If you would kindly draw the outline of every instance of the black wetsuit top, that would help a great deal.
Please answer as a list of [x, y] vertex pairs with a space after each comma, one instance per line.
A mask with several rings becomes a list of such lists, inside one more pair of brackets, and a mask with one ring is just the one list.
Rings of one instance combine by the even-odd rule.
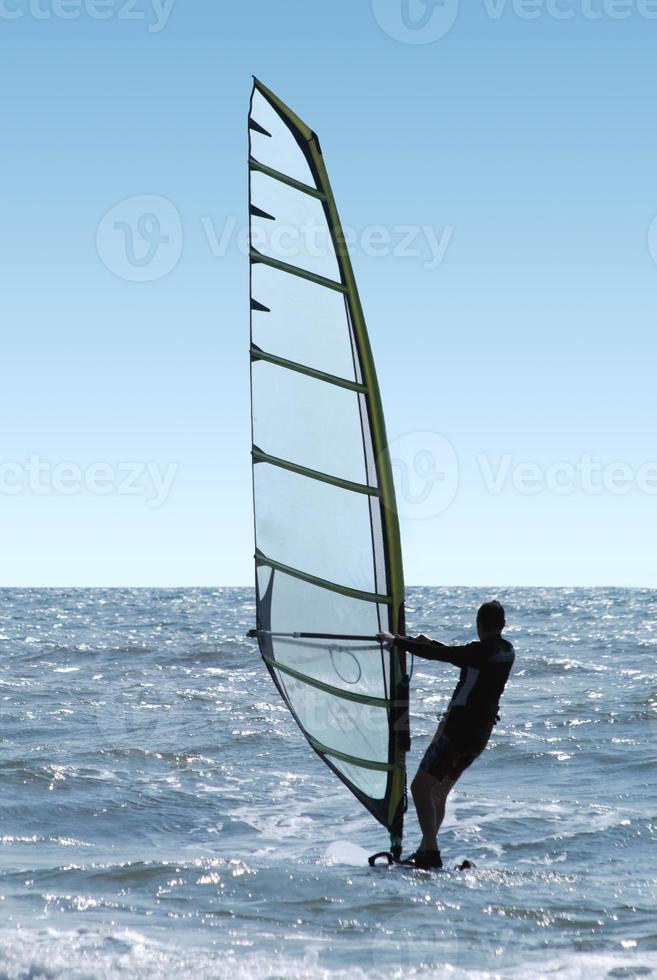
[[409, 637], [401, 637], [401, 645], [408, 651], [422, 658], [450, 663], [460, 668], [460, 678], [448, 707], [444, 733], [461, 741], [474, 741], [489, 733], [495, 723], [500, 700], [515, 659], [514, 647], [505, 639], [498, 635], [461, 646], [447, 646], [436, 641], [416, 639]]

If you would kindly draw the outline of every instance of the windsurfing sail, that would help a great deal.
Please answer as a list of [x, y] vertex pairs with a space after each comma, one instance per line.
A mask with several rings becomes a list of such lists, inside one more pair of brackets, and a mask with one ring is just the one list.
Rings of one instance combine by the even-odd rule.
[[408, 683], [404, 651], [382, 647], [375, 639], [380, 630], [401, 634], [404, 628], [404, 587], [398, 519], [380, 395], [369, 340], [351, 263], [317, 136], [272, 92], [255, 79], [249, 115], [251, 366], [257, 629], [260, 652], [279, 691], [311, 747], [390, 833], [393, 854], [400, 855], [406, 796], [405, 755], [408, 749]]

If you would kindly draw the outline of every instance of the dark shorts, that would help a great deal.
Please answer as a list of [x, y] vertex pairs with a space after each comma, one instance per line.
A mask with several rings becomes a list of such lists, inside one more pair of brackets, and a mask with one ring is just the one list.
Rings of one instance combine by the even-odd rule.
[[468, 768], [483, 751], [490, 737], [491, 729], [487, 728], [466, 741], [455, 737], [443, 731], [443, 725], [441, 725], [429, 746], [420, 764], [420, 770], [427, 772], [439, 781], [449, 779], [452, 783]]

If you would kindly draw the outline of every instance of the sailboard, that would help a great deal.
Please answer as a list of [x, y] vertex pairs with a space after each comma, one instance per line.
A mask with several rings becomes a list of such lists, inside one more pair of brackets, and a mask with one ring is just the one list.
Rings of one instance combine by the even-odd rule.
[[249, 172], [252, 446], [255, 536], [257, 638], [262, 657], [280, 694], [313, 750], [390, 834], [390, 859], [401, 857], [404, 812], [406, 808], [406, 753], [409, 749], [406, 653], [377, 643], [379, 631], [404, 633], [404, 584], [397, 509], [380, 394], [364, 316], [349, 255], [318, 138], [312, 130], [270, 90], [255, 79], [249, 113]]

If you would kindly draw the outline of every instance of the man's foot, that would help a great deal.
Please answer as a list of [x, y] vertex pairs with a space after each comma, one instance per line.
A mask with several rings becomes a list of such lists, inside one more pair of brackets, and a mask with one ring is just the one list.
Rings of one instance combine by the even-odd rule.
[[406, 862], [416, 868], [424, 870], [439, 869], [443, 867], [441, 856], [439, 850], [418, 850], [408, 858]]

